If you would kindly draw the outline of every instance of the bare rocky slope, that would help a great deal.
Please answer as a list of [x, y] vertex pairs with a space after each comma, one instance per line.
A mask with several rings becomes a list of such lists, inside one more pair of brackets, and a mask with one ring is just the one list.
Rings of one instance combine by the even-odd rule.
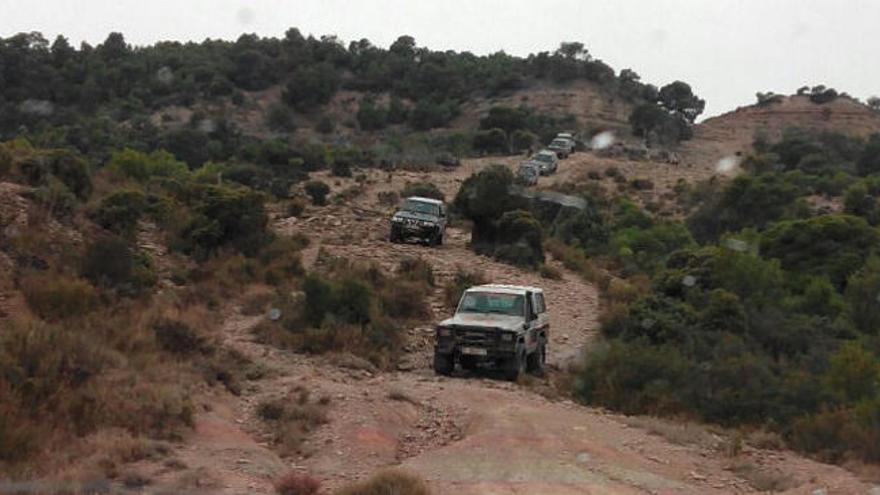
[[864, 137], [880, 131], [880, 113], [853, 99], [842, 97], [821, 105], [811, 102], [809, 96], [794, 96], [782, 97], [780, 102], [763, 105], [753, 105], [739, 108], [733, 111], [707, 119], [696, 126], [693, 139], [682, 144], [679, 152], [686, 164], [697, 166], [714, 166], [720, 158], [738, 154], [746, 154], [752, 150], [752, 143], [757, 133], [762, 133], [772, 140], [779, 138], [785, 129], [793, 127], [818, 131], [831, 131]]

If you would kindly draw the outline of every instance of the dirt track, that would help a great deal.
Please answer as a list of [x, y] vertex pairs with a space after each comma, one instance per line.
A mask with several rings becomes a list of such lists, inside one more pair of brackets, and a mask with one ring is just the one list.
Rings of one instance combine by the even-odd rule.
[[[239, 398], [221, 394], [199, 399], [207, 406], [197, 417], [196, 430], [175, 453], [188, 467], [182, 472], [159, 471], [156, 487], [202, 488], [221, 493], [272, 493], [272, 480], [289, 470], [307, 472], [323, 480], [330, 489], [384, 467], [400, 465], [423, 476], [438, 494], [750, 493], [755, 491], [745, 480], [724, 468], [732, 461], [722, 453], [722, 441], [682, 446], [628, 425], [624, 417], [541, 395], [542, 383], [514, 384], [479, 376], [436, 377], [428, 366], [431, 326], [410, 328], [409, 354], [401, 371], [386, 373], [340, 367], [327, 358], [309, 358], [253, 342], [250, 330], [261, 318], [231, 315], [220, 331], [224, 342], [267, 368], [267, 378], [249, 383]], [[320, 246], [332, 254], [373, 261], [391, 269], [402, 254], [423, 256], [434, 266], [439, 286], [460, 266], [483, 271], [495, 282], [533, 284], [545, 287], [552, 317], [549, 362], [558, 366], [573, 356], [596, 336], [598, 309], [597, 291], [567, 271], [561, 281], [552, 281], [471, 253], [466, 247], [467, 233], [453, 228], [441, 248], [391, 244], [386, 241], [387, 217], [377, 200], [378, 191], [399, 191], [407, 180], [431, 179], [451, 198], [463, 178], [492, 160], [473, 160], [454, 172], [423, 174], [370, 172], [365, 192], [346, 204], [310, 211], [307, 219], [278, 221], [277, 228], [283, 234], [307, 232], [314, 242], [305, 254], [306, 265], [314, 263]], [[267, 398], [288, 397], [296, 385], [305, 386], [314, 395], [331, 397], [330, 421], [307, 440], [308, 458], [282, 460], [269, 448], [268, 433], [255, 414], [256, 405]], [[809, 494], [822, 487], [829, 493], [869, 493], [870, 488], [842, 469], [809, 461], [789, 453], [759, 451], [745, 447], [743, 457], [763, 471], [789, 474], [798, 486], [789, 492]], [[431, 301], [436, 318], [444, 314], [439, 289]], [[563, 162], [560, 177], [571, 173], [579, 158]], [[348, 178], [333, 186], [337, 192], [355, 183]], [[406, 400], [391, 400], [393, 392]]]

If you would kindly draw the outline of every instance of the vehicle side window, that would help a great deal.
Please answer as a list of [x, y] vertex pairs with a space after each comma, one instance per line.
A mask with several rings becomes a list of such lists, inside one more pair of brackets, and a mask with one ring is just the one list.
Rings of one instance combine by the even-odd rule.
[[536, 312], [539, 314], [546, 312], [546, 308], [543, 294], [539, 293], [535, 295], [535, 300]]

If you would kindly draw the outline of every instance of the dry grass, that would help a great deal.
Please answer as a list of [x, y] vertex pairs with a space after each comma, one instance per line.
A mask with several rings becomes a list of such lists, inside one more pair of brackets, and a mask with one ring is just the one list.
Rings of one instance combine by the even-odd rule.
[[313, 401], [308, 390], [298, 386], [291, 390], [287, 397], [264, 401], [258, 407], [257, 412], [261, 419], [270, 425], [274, 435], [274, 443], [281, 456], [287, 456], [309, 454], [301, 447], [309, 434], [328, 420], [329, 398], [323, 397]]
[[559, 269], [551, 265], [546, 264], [542, 264], [539, 268], [539, 272], [542, 278], [553, 280], [560, 280], [563, 278], [562, 273]]
[[67, 318], [85, 315], [96, 307], [97, 295], [95, 289], [85, 280], [54, 273], [45, 273], [35, 273], [23, 278], [20, 284], [21, 289], [29, 308], [39, 317], [49, 321], [55, 321]]
[[392, 386], [387, 393], [387, 397], [391, 400], [409, 403], [416, 406], [420, 406], [421, 402], [405, 390], [397, 386]]
[[385, 470], [377, 473], [366, 480], [358, 482], [343, 488], [335, 492], [335, 495], [429, 495], [430, 491], [424, 481], [412, 474], [401, 470]]
[[762, 469], [750, 460], [739, 458], [730, 462], [725, 468], [744, 480], [754, 489], [760, 492], [782, 492], [796, 487], [800, 484], [789, 474], [774, 470]]
[[674, 444], [696, 446], [704, 448], [714, 448], [717, 444], [717, 438], [709, 432], [702, 426], [688, 422], [674, 422], [654, 417], [642, 416], [627, 416], [622, 421], [629, 426], [639, 428], [644, 430], [651, 434], [664, 438]]

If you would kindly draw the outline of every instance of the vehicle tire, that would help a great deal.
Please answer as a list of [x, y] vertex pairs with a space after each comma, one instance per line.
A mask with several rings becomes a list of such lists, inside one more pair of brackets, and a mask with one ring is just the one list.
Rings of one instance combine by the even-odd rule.
[[436, 374], [447, 376], [451, 374], [454, 370], [455, 363], [454, 362], [454, 354], [448, 354], [434, 353], [433, 367]]
[[444, 232], [441, 231], [438, 235], [436, 241], [436, 245], [440, 246], [443, 245], [444, 239]]
[[400, 241], [400, 237], [398, 233], [393, 229], [390, 232], [389, 237], [389, 241], [392, 243], [399, 243]]
[[523, 352], [515, 354], [515, 357], [509, 359], [506, 363], [504, 373], [505, 378], [510, 381], [517, 381], [519, 377], [525, 370], [526, 359]]
[[543, 376], [545, 370], [544, 365], [546, 361], [546, 344], [542, 343], [535, 351], [527, 357], [527, 371], [536, 376]]

